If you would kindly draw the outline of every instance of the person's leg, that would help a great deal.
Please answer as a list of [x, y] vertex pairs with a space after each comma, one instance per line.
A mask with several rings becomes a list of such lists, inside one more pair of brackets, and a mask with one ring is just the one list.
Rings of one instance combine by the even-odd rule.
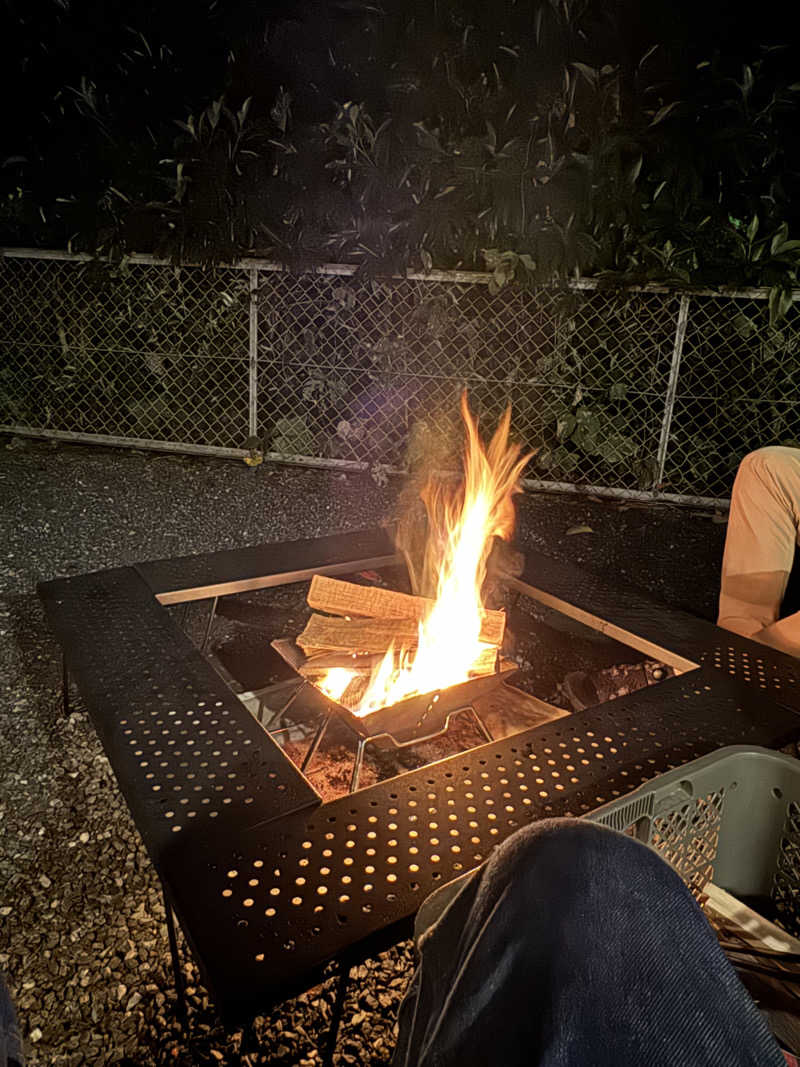
[[541, 821], [515, 833], [474, 875], [420, 942], [421, 962], [400, 1017], [394, 1067], [631, 1067], [654, 1063], [662, 1067], [785, 1067], [783, 1057], [761, 1016], [724, 955], [710, 926], [679, 876], [654, 851], [624, 835], [579, 819]]
[[800, 655], [800, 613], [779, 620], [781, 603], [793, 562], [800, 524], [800, 449], [775, 446], [760, 449], [747, 455], [740, 464], [733, 488], [723, 562], [719, 602], [718, 626], [795, 655]]
[[0, 972], [0, 1067], [24, 1067], [25, 1061], [16, 1013], [4, 976]]

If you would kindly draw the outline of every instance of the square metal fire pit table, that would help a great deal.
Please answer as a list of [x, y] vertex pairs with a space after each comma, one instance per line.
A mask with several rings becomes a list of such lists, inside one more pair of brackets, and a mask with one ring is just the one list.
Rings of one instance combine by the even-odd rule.
[[172, 908], [223, 1019], [244, 1023], [273, 1004], [316, 984], [331, 959], [351, 963], [408, 935], [419, 903], [436, 887], [480, 864], [498, 843], [531, 820], [562, 814], [580, 815], [683, 762], [732, 743], [778, 747], [800, 734], [800, 691], [795, 660], [622, 588], [613, 588], [571, 566], [528, 551], [524, 574], [507, 585], [677, 668], [677, 676], [617, 700], [467, 751], [326, 804], [166, 611], [167, 605], [310, 579], [314, 573], [345, 574], [398, 562], [389, 534], [378, 530], [140, 564], [40, 584], [39, 591], [58, 640], [164, 888], [174, 963], [176, 959]]

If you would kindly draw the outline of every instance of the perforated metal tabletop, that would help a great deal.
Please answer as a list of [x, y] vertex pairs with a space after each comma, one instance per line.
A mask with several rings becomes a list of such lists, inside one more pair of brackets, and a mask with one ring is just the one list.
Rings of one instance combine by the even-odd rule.
[[[516, 589], [583, 618], [599, 620], [609, 632], [681, 662], [686, 673], [621, 699], [478, 748], [326, 804], [195, 649], [158, 600], [166, 592], [171, 602], [226, 592], [296, 580], [298, 571], [345, 570], [395, 558], [384, 532], [349, 535], [303, 543], [294, 557], [292, 543], [108, 571], [42, 584], [40, 590], [49, 618], [114, 768], [117, 779], [221, 1013], [240, 1020], [315, 982], [327, 960], [367, 953], [404, 935], [423, 897], [438, 885], [480, 863], [497, 843], [532, 819], [564, 813], [582, 814], [668, 769], [729, 743], [779, 746], [800, 734], [794, 661], [680, 612], [653, 604], [633, 591], [612, 589], [595, 578], [532, 553]], [[258, 574], [257, 559], [277, 561], [278, 573]]]

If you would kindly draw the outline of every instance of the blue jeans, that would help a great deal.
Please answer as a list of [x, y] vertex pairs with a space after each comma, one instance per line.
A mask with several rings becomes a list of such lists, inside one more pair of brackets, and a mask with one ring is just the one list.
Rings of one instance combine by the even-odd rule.
[[9, 992], [2, 973], [0, 973], [0, 1067], [22, 1067], [24, 1059], [16, 1014]]
[[760, 1013], [724, 955], [711, 928], [682, 880], [658, 855], [634, 839], [580, 819], [544, 820], [521, 830], [501, 844], [488, 862], [474, 873], [433, 926], [420, 939], [420, 964], [401, 1011], [394, 1067], [711, 1067], [785, 1067], [785, 1060]]

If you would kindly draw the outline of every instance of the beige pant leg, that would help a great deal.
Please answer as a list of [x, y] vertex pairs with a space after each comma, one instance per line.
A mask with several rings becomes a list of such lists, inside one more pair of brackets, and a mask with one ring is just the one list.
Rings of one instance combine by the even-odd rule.
[[800, 449], [772, 446], [750, 453], [741, 462], [734, 485], [723, 562], [719, 606], [718, 625], [795, 655], [800, 655], [800, 618], [797, 614], [778, 622], [780, 607], [793, 561], [800, 525]]

